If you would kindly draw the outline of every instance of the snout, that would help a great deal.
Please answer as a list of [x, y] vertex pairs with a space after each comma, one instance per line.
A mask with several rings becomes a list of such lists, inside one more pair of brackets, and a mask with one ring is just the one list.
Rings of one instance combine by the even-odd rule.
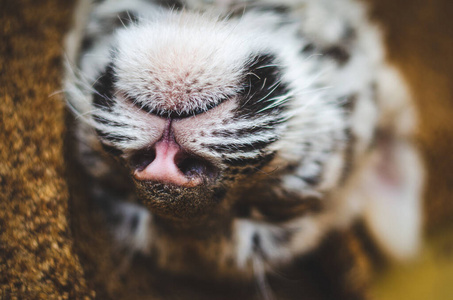
[[170, 133], [165, 135], [152, 146], [133, 155], [130, 162], [133, 168], [133, 176], [139, 198], [155, 215], [166, 219], [192, 221], [186, 224], [198, 222], [205, 216], [210, 214], [219, 207], [219, 195], [225, 195], [223, 191], [219, 192], [220, 187], [217, 181], [221, 171], [216, 167], [209, 160], [194, 154], [178, 144]]

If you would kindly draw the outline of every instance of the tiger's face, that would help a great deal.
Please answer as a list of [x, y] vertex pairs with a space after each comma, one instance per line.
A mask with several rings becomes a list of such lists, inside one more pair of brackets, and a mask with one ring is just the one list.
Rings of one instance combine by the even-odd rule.
[[140, 230], [139, 249], [152, 249], [160, 267], [176, 271], [192, 271], [193, 257], [186, 258], [185, 248], [196, 254], [198, 265], [216, 266], [218, 275], [229, 271], [253, 274], [253, 264], [258, 261], [270, 266], [288, 261], [315, 248], [329, 231], [346, 229], [356, 218], [365, 218], [380, 244], [393, 256], [406, 257], [418, 243], [420, 218], [419, 207], [422, 173], [417, 153], [410, 138], [415, 127], [413, 110], [400, 77], [385, 61], [378, 29], [366, 22], [362, 5], [346, 0], [333, 10], [334, 2], [308, 2], [304, 5], [278, 11], [251, 0], [251, 9], [239, 9], [240, 15], [226, 12], [217, 16], [197, 11], [197, 0], [190, 0], [182, 11], [164, 9], [153, 2], [130, 1], [113, 4], [108, 1], [97, 4], [92, 12], [82, 41], [76, 71], [69, 71], [67, 77], [68, 102], [79, 117], [78, 132], [80, 159], [99, 186], [115, 175], [117, 163], [133, 184], [131, 195], [149, 210], [139, 209], [146, 217], [148, 230]]

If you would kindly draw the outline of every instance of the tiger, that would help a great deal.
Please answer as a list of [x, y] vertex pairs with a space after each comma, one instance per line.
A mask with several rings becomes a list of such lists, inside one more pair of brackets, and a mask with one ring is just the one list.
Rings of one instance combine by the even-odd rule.
[[75, 116], [76, 157], [90, 178], [90, 192], [111, 229], [113, 242], [131, 253], [141, 253], [154, 261], [158, 268], [169, 273], [203, 278], [254, 278], [262, 282], [270, 271], [292, 264], [296, 259], [315, 250], [330, 232], [349, 228], [358, 220], [362, 220], [379, 248], [388, 257], [403, 260], [414, 256], [419, 248], [422, 226], [421, 201], [424, 178], [423, 165], [414, 137], [417, 129], [417, 114], [404, 78], [387, 60], [381, 28], [369, 20], [366, 4], [353, 0], [171, 0], [107, 0], [95, 1], [81, 0], [78, 5], [74, 25], [66, 40], [65, 92], [68, 106]]

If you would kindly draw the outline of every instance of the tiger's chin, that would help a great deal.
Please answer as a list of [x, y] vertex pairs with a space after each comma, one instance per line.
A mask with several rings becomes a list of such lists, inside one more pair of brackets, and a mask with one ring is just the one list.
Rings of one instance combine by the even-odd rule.
[[209, 184], [202, 184], [192, 187], [186, 187], [156, 182], [135, 180], [135, 186], [141, 202], [145, 206], [155, 215], [163, 219], [177, 223], [184, 222], [185, 226], [196, 225], [202, 223], [209, 218], [215, 213], [223, 209], [225, 205], [224, 201], [225, 189]]

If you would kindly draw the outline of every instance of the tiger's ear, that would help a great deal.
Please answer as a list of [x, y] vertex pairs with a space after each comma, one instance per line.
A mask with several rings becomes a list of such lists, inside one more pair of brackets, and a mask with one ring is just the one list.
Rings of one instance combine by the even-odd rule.
[[373, 149], [365, 163], [363, 171], [357, 180], [360, 188], [363, 204], [363, 217], [368, 228], [379, 245], [390, 257], [401, 260], [413, 257], [417, 252], [420, 246], [422, 235], [422, 199], [424, 176], [422, 161], [415, 143], [413, 137], [416, 126], [416, 121], [414, 105], [410, 102], [410, 98], [402, 78], [395, 69], [385, 67], [380, 74], [377, 91], [377, 101], [381, 113]]
[[363, 217], [368, 228], [374, 237], [378, 245], [390, 256], [401, 261], [413, 257], [419, 248], [422, 234], [422, 204], [423, 170], [417, 150], [411, 142], [392, 138], [385, 133], [381, 133], [377, 140], [376, 148], [366, 163], [359, 182], [363, 204]]

